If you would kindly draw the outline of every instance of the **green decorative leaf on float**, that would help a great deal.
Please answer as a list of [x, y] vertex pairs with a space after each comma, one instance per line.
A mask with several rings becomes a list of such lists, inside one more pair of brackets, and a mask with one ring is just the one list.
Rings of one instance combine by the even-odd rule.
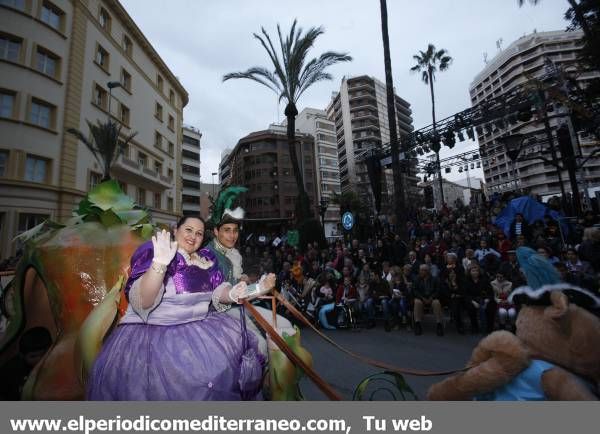
[[94, 205], [104, 211], [112, 208], [114, 211], [127, 210], [132, 209], [135, 205], [134, 201], [122, 191], [117, 181], [113, 180], [109, 180], [101, 183], [94, 187], [88, 194], [88, 200]]

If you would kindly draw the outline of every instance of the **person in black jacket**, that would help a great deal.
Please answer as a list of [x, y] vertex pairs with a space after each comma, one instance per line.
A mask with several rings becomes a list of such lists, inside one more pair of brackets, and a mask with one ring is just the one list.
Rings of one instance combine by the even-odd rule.
[[472, 263], [465, 281], [465, 290], [466, 304], [470, 319], [472, 332], [476, 334], [479, 330], [478, 316], [484, 317], [486, 322], [486, 332], [491, 333], [494, 329], [495, 316], [497, 308], [491, 284], [480, 268], [478, 264]]
[[421, 264], [419, 268], [419, 274], [414, 284], [413, 290], [414, 302], [415, 335], [422, 334], [421, 322], [424, 314], [424, 306], [431, 306], [437, 323], [436, 332], [438, 336], [443, 336], [442, 312], [442, 308], [440, 300], [441, 292], [440, 283], [438, 278], [434, 278], [431, 274], [428, 264]]
[[467, 310], [464, 283], [464, 275], [462, 267], [457, 264], [457, 256], [453, 253], [448, 253], [446, 257], [447, 264], [442, 274], [442, 283], [444, 287], [445, 299], [449, 306], [459, 334], [464, 334], [464, 327], [462, 319], [462, 314]]

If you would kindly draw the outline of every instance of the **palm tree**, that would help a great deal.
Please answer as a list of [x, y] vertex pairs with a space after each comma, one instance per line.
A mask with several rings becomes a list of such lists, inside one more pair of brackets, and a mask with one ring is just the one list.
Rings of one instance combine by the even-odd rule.
[[394, 87], [393, 84], [389, 41], [387, 11], [387, 4], [386, 0], [380, 0], [381, 17], [382, 27], [382, 36], [384, 52], [384, 60], [386, 80], [386, 89], [388, 112], [388, 118], [390, 134], [390, 147], [392, 159], [392, 168], [395, 198], [394, 209], [397, 225], [397, 232], [404, 240], [406, 236], [406, 231], [400, 230], [402, 222], [406, 222], [405, 213], [405, 202], [404, 183], [400, 165], [399, 156], [400, 149], [396, 126], [396, 117]]
[[443, 185], [439, 155], [440, 145], [436, 127], [435, 104], [435, 100], [433, 83], [435, 80], [435, 75], [438, 70], [442, 72], [448, 69], [452, 61], [452, 57], [450, 57], [445, 49], [436, 50], [435, 46], [429, 43], [426, 52], [420, 51], [418, 55], [414, 55], [413, 59], [418, 63], [409, 70], [412, 72], [422, 72], [421, 78], [424, 83], [429, 85], [432, 105], [432, 118], [434, 141], [433, 146], [436, 153], [438, 176], [441, 202], [442, 206], [444, 202], [443, 189]]
[[298, 199], [296, 208], [298, 221], [302, 221], [310, 216], [308, 195], [305, 190], [296, 151], [295, 128], [295, 119], [298, 113], [296, 104], [302, 94], [312, 85], [320, 81], [333, 79], [331, 75], [325, 72], [326, 68], [339, 62], [352, 61], [351, 57], [345, 53], [340, 53], [328, 51], [318, 57], [306, 62], [307, 55], [317, 39], [325, 30], [321, 27], [313, 27], [303, 34], [302, 28], [297, 28], [297, 20], [294, 20], [288, 36], [284, 39], [278, 23], [277, 28], [281, 53], [277, 52], [268, 33], [261, 27], [262, 35], [252, 34], [261, 44], [266, 51], [272, 64], [273, 72], [269, 68], [257, 66], [249, 68], [246, 72], [229, 73], [223, 76], [223, 81], [241, 78], [253, 80], [267, 87], [277, 93], [280, 101], [285, 101], [286, 105], [284, 113], [287, 119], [287, 135], [289, 151], [298, 192]]
[[96, 125], [86, 120], [92, 137], [88, 137], [79, 130], [72, 128], [68, 129], [67, 132], [76, 136], [92, 153], [97, 160], [103, 167], [103, 175], [102, 182], [111, 179], [110, 174], [111, 167], [127, 145], [138, 133], [134, 132], [120, 140], [120, 136], [122, 125], [111, 120], [105, 122], [97, 121]]
[[[593, 35], [593, 31], [590, 23], [587, 19], [585, 14], [587, 8], [586, 1], [584, 0], [579, 3], [575, 0], [567, 0], [571, 8], [567, 11], [566, 15], [572, 14], [576, 17], [578, 22], [587, 38], [591, 39]], [[526, 0], [517, 0], [519, 7], [521, 7], [525, 4]], [[536, 5], [541, 1], [539, 0], [528, 0], [529, 3]]]

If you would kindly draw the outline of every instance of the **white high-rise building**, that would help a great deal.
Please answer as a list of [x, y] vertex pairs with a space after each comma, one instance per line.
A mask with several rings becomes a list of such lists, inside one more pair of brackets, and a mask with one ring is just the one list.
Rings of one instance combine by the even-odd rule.
[[121, 123], [123, 136], [138, 133], [114, 164], [110, 174], [137, 203], [149, 208], [155, 222], [170, 224], [175, 222], [181, 211], [180, 155], [183, 108], [188, 102], [187, 92], [120, 3], [116, 0], [71, 1], [67, 0], [13, 0], [0, 2], [0, 154], [0, 259], [14, 255], [17, 247], [11, 240], [18, 234], [48, 218], [63, 222], [89, 189], [102, 180], [102, 168], [89, 149], [67, 130], [73, 127], [88, 135], [88, 123], [111, 120]]
[[184, 216], [197, 216], [201, 214], [201, 183], [200, 185], [201, 174], [200, 170], [201, 164], [201, 160], [200, 156], [201, 146], [200, 142], [202, 134], [197, 128], [184, 124], [183, 129], [182, 158], [181, 160], [182, 172], [182, 212]]
[[[488, 63], [484, 69], [475, 77], [469, 88], [472, 104], [476, 105], [489, 99], [505, 95], [532, 78], [538, 78], [546, 74], [548, 61], [568, 72], [574, 72], [579, 82], [584, 86], [586, 81], [600, 75], [598, 71], [580, 72], [577, 63], [577, 57], [582, 45], [581, 39], [584, 34], [580, 31], [550, 31], [530, 34], [522, 37], [511, 44]], [[527, 122], [492, 124], [478, 130], [478, 139], [482, 153], [485, 179], [488, 193], [508, 191], [518, 187], [535, 194], [548, 196], [560, 194], [560, 186], [556, 168], [540, 160], [518, 161], [514, 175], [511, 161], [506, 154], [504, 147], [497, 139], [503, 135], [521, 133], [530, 137], [534, 135], [545, 141], [544, 124], [534, 118]], [[582, 184], [579, 189], [583, 191], [588, 185], [600, 185], [600, 156], [588, 161], [583, 169], [578, 172]], [[584, 137], [578, 136], [583, 158], [589, 155], [599, 144], [590, 137]], [[550, 105], [546, 108], [554, 110], [549, 113], [551, 130], [555, 130], [558, 125], [566, 120], [566, 116], [556, 116], [561, 109]], [[566, 171], [562, 173], [563, 185], [566, 191], [571, 191]], [[554, 141], [557, 154], [561, 158], [554, 131]], [[527, 158], [526, 149], [523, 153]]]
[[[335, 124], [340, 173], [340, 185], [343, 192], [352, 190], [356, 192], [374, 208], [373, 197], [365, 164], [359, 164], [356, 159], [367, 150], [373, 148], [377, 148], [390, 142], [386, 87], [384, 83], [373, 77], [364, 75], [348, 78], [344, 77], [341, 84], [340, 91], [333, 94], [332, 99], [326, 110], [329, 118]], [[395, 94], [397, 126], [398, 137], [411, 133], [413, 129], [410, 104]], [[405, 191], [409, 191], [413, 196], [418, 196], [416, 176], [405, 177]], [[393, 193], [393, 182], [386, 182], [388, 190], [383, 192], [382, 207], [386, 202], [391, 204], [392, 200], [386, 200], [386, 196], [391, 197]], [[392, 169], [384, 169], [383, 179], [391, 179], [388, 173]]]
[[296, 129], [303, 133], [314, 136], [317, 192], [317, 206], [324, 200], [327, 204], [327, 209], [324, 216], [325, 236], [330, 237], [339, 235], [340, 209], [338, 205], [332, 203], [333, 194], [341, 194], [337, 148], [334, 122], [328, 119], [325, 110], [310, 108], [305, 108], [298, 115], [296, 119]]

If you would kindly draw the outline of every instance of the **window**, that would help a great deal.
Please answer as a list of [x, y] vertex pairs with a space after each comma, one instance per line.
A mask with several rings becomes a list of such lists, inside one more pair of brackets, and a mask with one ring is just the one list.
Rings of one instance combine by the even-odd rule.
[[169, 115], [168, 118], [168, 128], [173, 131], [174, 131], [175, 127], [175, 121], [173, 116], [171, 115]]
[[138, 153], [138, 163], [141, 168], [143, 168], [147, 167], [147, 156], [143, 153], [139, 152], [141, 153]]
[[164, 83], [162, 76], [159, 75], [161, 74], [157, 74], [157, 86], [159, 90], [162, 94], [163, 91]]
[[25, 9], [25, 0], [0, 0], [0, 4], [24, 11]]
[[169, 142], [168, 145], [168, 152], [170, 155], [174, 155], [174, 144], [171, 142]]
[[38, 47], [37, 51], [36, 64], [36, 69], [41, 72], [52, 77], [56, 77], [57, 73], [57, 69], [59, 58], [55, 55], [43, 49]]
[[14, 37], [4, 35], [0, 35], [0, 58], [10, 61], [17, 62], [19, 61], [22, 42], [22, 40]]
[[88, 190], [90, 190], [96, 186], [100, 183], [102, 179], [102, 175], [100, 173], [94, 172], [90, 172]]
[[161, 104], [157, 103], [155, 105], [155, 117], [162, 122], [163, 118], [163, 108]]
[[133, 44], [131, 40], [127, 35], [123, 35], [123, 44], [122, 42], [123, 49], [126, 53], [127, 55], [131, 57], [132, 56]]
[[168, 178], [171, 179], [173, 178], [173, 170], [169, 168], [168, 171]]
[[26, 161], [25, 174], [25, 180], [33, 182], [37, 182], [41, 183], [46, 182], [47, 167], [48, 161], [45, 159], [30, 155], [27, 155]]
[[46, 128], [52, 128], [52, 119], [53, 107], [48, 104], [42, 102], [37, 100], [32, 100], [31, 106], [30, 117], [30, 121], [34, 124]]
[[159, 192], [155, 192], [153, 198], [153, 207], [156, 208], [161, 208], [161, 193]]
[[122, 87], [126, 89], [127, 91], [131, 92], [131, 82], [132, 78], [130, 74], [124, 69], [122, 67], [121, 72], [121, 83]]
[[4, 150], [0, 150], [0, 177], [5, 176], [7, 172], [8, 153], [9, 152]]
[[101, 108], [106, 110], [107, 107], [108, 95], [107, 91], [102, 88], [101, 86], [97, 85], [95, 85], [93, 97], [93, 102]]
[[162, 147], [162, 137], [160, 133], [159, 132], [155, 132], [155, 147], [163, 148]]
[[155, 160], [154, 166], [154, 170], [158, 173], [156, 174], [162, 175], [162, 164], [160, 162], [156, 161]]
[[15, 93], [9, 93], [5, 91], [0, 91], [0, 117], [8, 118], [12, 118], [14, 114], [15, 98]]
[[136, 202], [139, 204], [137, 205], [145, 206], [146, 202], [146, 192], [143, 188], [137, 187], [136, 192]]
[[97, 48], [95, 58], [95, 62], [101, 67], [105, 70], [108, 70], [109, 64], [109, 54], [102, 46], [98, 45]]
[[99, 18], [99, 22], [102, 28], [106, 30], [106, 31], [110, 31], [111, 23], [111, 18], [107, 11], [103, 8], [100, 9]]
[[130, 109], [123, 104], [121, 102], [120, 107], [119, 117], [122, 123], [126, 125], [129, 125], [130, 121]]
[[19, 214], [19, 219], [18, 234], [22, 233], [44, 222], [50, 216], [43, 214]]
[[173, 199], [169, 197], [167, 201], [168, 203], [167, 207], [168, 211], [173, 211], [174, 207]]
[[64, 16], [64, 12], [49, 2], [45, 1], [42, 6], [40, 19], [42, 21], [55, 29], [60, 31], [62, 28], [62, 17]]
[[173, 105], [175, 105], [175, 94], [173, 90], [171, 88], [169, 91], [169, 102]]

